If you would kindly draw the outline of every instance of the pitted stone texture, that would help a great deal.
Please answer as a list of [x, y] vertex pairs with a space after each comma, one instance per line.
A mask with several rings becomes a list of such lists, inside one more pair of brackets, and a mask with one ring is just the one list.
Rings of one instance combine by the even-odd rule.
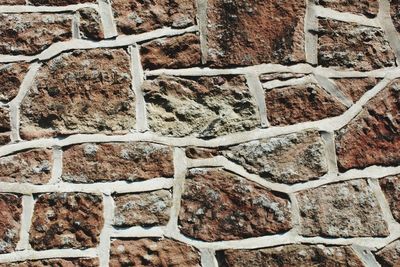
[[104, 33], [102, 27], [100, 15], [92, 8], [83, 8], [78, 10], [79, 16], [79, 28], [81, 37], [85, 39], [92, 39], [96, 40], [103, 39], [104, 37]]
[[397, 222], [400, 222], [400, 176], [393, 176], [389, 177], [386, 177], [380, 180], [380, 185], [382, 189], [389, 204], [393, 216]]
[[30, 3], [37, 6], [62, 6], [78, 4], [87, 3], [94, 3], [97, 1], [95, 0], [29, 0]]
[[245, 168], [248, 172], [257, 174], [266, 179], [274, 182], [290, 184], [301, 182], [305, 182], [309, 180], [315, 179], [323, 175], [328, 171], [323, 141], [318, 131], [309, 131], [296, 133], [248, 142], [230, 148], [221, 152], [224, 156]]
[[0, 101], [4, 101], [6, 102], [10, 101], [15, 97], [16, 97], [19, 91], [20, 86], [24, 78], [24, 77], [28, 70], [29, 64], [25, 63], [12, 63], [10, 64], [0, 64]]
[[73, 248], [80, 249], [94, 247], [98, 246], [100, 232], [103, 227], [103, 209], [102, 200], [100, 196], [84, 193], [76, 193], [47, 193], [39, 195], [35, 204], [30, 234], [30, 243], [34, 250], [41, 250], [61, 248]]
[[272, 234], [282, 233], [289, 230], [291, 227], [290, 203], [285, 196], [277, 194], [266, 189], [251, 181], [222, 169], [192, 169], [187, 172], [182, 198], [179, 219], [180, 229], [182, 233], [189, 237], [206, 241], [235, 240]]
[[0, 254], [13, 252], [14, 251], [19, 240], [19, 236], [21, 224], [22, 204], [22, 198], [18, 195], [2, 193], [0, 195]]
[[201, 53], [199, 36], [195, 34], [189, 33], [184, 35], [159, 39], [143, 44], [140, 50], [142, 64], [144, 69], [173, 68], [185, 68], [198, 66], [201, 62]]
[[377, 16], [379, 9], [379, 4], [378, 0], [323, 0], [316, 0], [315, 2], [320, 5], [324, 7], [333, 9], [342, 12], [347, 12], [365, 16], [371, 18], [373, 18]]
[[22, 54], [27, 55], [32, 55], [37, 54], [44, 50], [52, 44], [62, 41], [66, 41], [72, 38], [72, 15], [62, 14], [45, 14], [24, 13], [20, 14], [0, 14], [0, 36], [2, 36], [0, 43], [0, 54], [7, 54], [18, 55]]
[[4, 108], [0, 107], [0, 145], [3, 145], [9, 143], [11, 140], [10, 136], [11, 132], [10, 118], [9, 109]]
[[339, 168], [343, 171], [353, 168], [364, 168], [372, 165], [393, 166], [400, 165], [400, 101], [400, 80], [398, 79], [389, 84], [386, 88], [367, 103], [362, 111], [346, 126], [337, 132], [336, 144]]
[[397, 31], [400, 32], [400, 0], [390, 0], [390, 10], [392, 21]]
[[153, 1], [131, 0], [112, 0], [112, 6], [117, 27], [119, 33], [130, 35], [146, 32], [165, 27], [180, 28], [184, 28], [193, 25], [195, 22], [195, 17], [196, 13], [194, 0], [161, 0]]
[[0, 182], [21, 183], [44, 184], [48, 182], [51, 178], [52, 160], [52, 153], [50, 149], [35, 149], [22, 152], [7, 156], [0, 157]]
[[304, 122], [321, 120], [326, 118], [338, 116], [345, 112], [347, 108], [332, 96], [325, 91], [316, 83], [307, 83], [303, 84], [295, 85], [265, 90], [265, 99], [269, 123], [274, 126], [290, 125]]
[[301, 234], [305, 236], [344, 237], [380, 237], [389, 235], [387, 224], [383, 218], [382, 213], [375, 195], [365, 180], [352, 180], [354, 181], [345, 182], [323, 186], [315, 189], [306, 190], [297, 194], [298, 204], [300, 208], [301, 222]]
[[216, 0], [209, 0], [207, 10], [208, 21], [207, 30], [208, 61], [212, 66], [223, 67], [239, 65], [251, 65], [265, 63], [270, 63], [285, 64], [305, 61], [304, 34], [305, 1], [291, 0], [282, 1], [278, 2], [274, 0], [258, 0], [252, 1], [240, 0], [236, 1]]
[[318, 37], [318, 64], [327, 67], [333, 67], [339, 69], [352, 69], [360, 71], [365, 71], [387, 67], [391, 67], [395, 66], [395, 56], [388, 42], [385, 38], [384, 33], [381, 29], [373, 27], [359, 25], [355, 23], [344, 22], [327, 19], [319, 19], [319, 29], [317, 33]]
[[346, 78], [334, 79], [335, 82], [339, 90], [340, 90], [347, 96], [355, 102], [357, 102], [365, 93], [371, 89], [378, 83], [379, 79], [370, 77], [366, 77], [368, 78]]
[[104, 181], [115, 181], [119, 180], [132, 181], [146, 180], [159, 177], [172, 177], [174, 173], [172, 148], [168, 146], [145, 142], [134, 142], [130, 143], [111, 143], [95, 144], [89, 143], [71, 146], [65, 149], [63, 155], [63, 170], [62, 179], [69, 182], [90, 183]]
[[141, 238], [143, 239], [131, 240], [116, 240], [111, 243], [110, 261], [109, 266], [114, 267], [132, 266], [139, 267], [157, 266], [186, 267], [200, 267], [200, 258], [199, 251], [192, 247], [183, 243], [167, 239], [159, 239]]
[[0, 0], [0, 5], [24, 5], [26, 4], [26, 0]]
[[55, 267], [98, 267], [99, 265], [99, 260], [96, 258], [71, 258], [59, 259], [55, 259], [32, 260], [29, 260], [21, 262], [4, 263], [0, 263], [0, 267], [50, 267], [48, 266]]
[[114, 197], [115, 205], [115, 211], [114, 224], [118, 226], [143, 226], [166, 225], [169, 219], [170, 210], [172, 203], [172, 194], [167, 190], [160, 190], [152, 192], [136, 193], [129, 194], [117, 195]]
[[384, 267], [395, 267], [400, 266], [400, 241], [395, 241], [377, 252], [375, 255], [378, 262]]
[[90, 50], [78, 50], [60, 55], [46, 63], [38, 72], [34, 84], [22, 102], [21, 111], [21, 136], [27, 140], [39, 137], [85, 133], [95, 133], [118, 134], [126, 133], [135, 126], [135, 108], [134, 97], [131, 87], [131, 74], [128, 54], [122, 49], [94, 49]]
[[183, 78], [168, 76], [160, 76], [152, 80], [145, 81], [142, 87], [147, 105], [148, 118], [149, 126], [152, 131], [162, 135], [181, 137], [190, 135], [202, 138], [210, 138], [227, 134], [251, 130], [257, 127], [260, 123], [259, 114], [255, 100], [250, 93], [249, 89], [243, 76], [219, 76]]

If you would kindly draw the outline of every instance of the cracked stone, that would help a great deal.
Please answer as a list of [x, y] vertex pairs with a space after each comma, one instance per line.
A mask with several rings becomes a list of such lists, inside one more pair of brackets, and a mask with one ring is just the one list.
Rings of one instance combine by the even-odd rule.
[[21, 225], [22, 203], [22, 197], [14, 194], [2, 193], [0, 195], [0, 254], [9, 253], [14, 251], [19, 240], [19, 236]]
[[29, 64], [25, 63], [11, 63], [9, 64], [0, 64], [0, 101], [8, 102], [17, 96], [21, 84], [29, 68]]
[[382, 189], [389, 204], [392, 213], [394, 218], [397, 222], [400, 222], [400, 176], [389, 176], [391, 177], [386, 177], [382, 179], [380, 179], [380, 185]]
[[379, 4], [378, 0], [341, 0], [316, 0], [315, 3], [324, 7], [333, 9], [338, 11], [343, 12], [353, 13], [359, 15], [363, 15], [369, 18], [373, 18], [377, 16], [379, 9]]
[[47, 266], [56, 267], [98, 267], [99, 265], [99, 260], [96, 258], [70, 258], [60, 259], [56, 258], [54, 259], [32, 260], [30, 260], [19, 262], [4, 263], [0, 263], [0, 267], [49, 267]]
[[347, 96], [355, 102], [357, 102], [366, 92], [370, 90], [378, 83], [379, 79], [370, 77], [366, 77], [368, 78], [346, 78], [334, 79], [335, 82], [339, 89]]
[[395, 241], [377, 252], [375, 255], [378, 262], [384, 267], [393, 267], [400, 266], [400, 241]]
[[91, 39], [96, 40], [103, 39], [104, 37], [104, 33], [102, 27], [100, 15], [92, 8], [83, 8], [78, 10], [79, 18], [79, 28], [81, 36], [85, 39]]

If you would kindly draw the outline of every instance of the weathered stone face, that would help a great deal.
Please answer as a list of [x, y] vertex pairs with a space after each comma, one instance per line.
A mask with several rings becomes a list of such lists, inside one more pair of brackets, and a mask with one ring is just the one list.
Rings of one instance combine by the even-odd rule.
[[357, 102], [365, 93], [371, 89], [378, 83], [379, 79], [370, 77], [366, 77], [368, 78], [342, 78], [334, 79], [334, 81], [338, 87], [339, 91], [340, 90], [347, 96], [355, 102]]
[[192, 238], [208, 241], [231, 240], [241, 239], [285, 232], [291, 228], [290, 205], [288, 199], [258, 185], [241, 177], [221, 169], [192, 169], [187, 172], [182, 198], [179, 219], [180, 229], [182, 233]]
[[376, 253], [376, 257], [377, 261], [382, 265], [380, 266], [391, 267], [395, 267], [400, 265], [400, 241], [396, 241], [388, 245]]
[[171, 266], [200, 267], [200, 256], [198, 251], [194, 248], [183, 243], [167, 239], [157, 239], [141, 238], [143, 239], [131, 240], [114, 240], [111, 244], [110, 266], [135, 266], [139, 267], [156, 266]]
[[114, 224], [118, 226], [143, 226], [166, 225], [169, 219], [170, 210], [172, 203], [172, 194], [167, 190], [158, 190], [160, 191], [149, 192], [118, 195], [114, 196], [115, 206], [115, 211]]
[[191, 78], [183, 78], [168, 76], [161, 76], [151, 80], [145, 81], [142, 87], [147, 104], [148, 120], [149, 126], [151, 130], [159, 134], [180, 137], [192, 135], [202, 138], [209, 138], [226, 134], [254, 129], [260, 124], [259, 119], [259, 113], [255, 103], [255, 100], [250, 93], [243, 76], [218, 76]]
[[24, 99], [21, 108], [21, 134], [26, 139], [49, 136], [82, 133], [96, 133], [117, 134], [126, 133], [135, 126], [135, 106], [134, 97], [131, 87], [131, 74], [128, 54], [122, 49], [94, 49], [90, 50], [78, 50], [60, 55], [46, 63], [39, 71], [36, 77], [35, 82], [28, 94]]
[[9, 109], [4, 108], [0, 107], [0, 145], [3, 145], [9, 142], [10, 142], [10, 130], [11, 132], [10, 118]]
[[304, 191], [297, 194], [298, 203], [300, 208], [301, 222], [301, 234], [305, 236], [344, 237], [386, 236], [389, 235], [387, 224], [383, 218], [382, 213], [375, 195], [365, 180], [355, 180], [353, 181], [345, 182], [328, 185], [317, 188]]
[[328, 67], [352, 69], [362, 71], [395, 66], [395, 56], [388, 42], [385, 38], [382, 30], [378, 28], [367, 26], [362, 26], [355, 23], [344, 22], [327, 19], [319, 19], [319, 29], [317, 33], [318, 37], [318, 64]]
[[30, 234], [30, 243], [34, 250], [42, 250], [60, 248], [75, 248], [80, 249], [94, 247], [98, 246], [100, 232], [103, 227], [103, 209], [102, 200], [100, 196], [84, 193], [47, 193], [39, 195], [35, 204]]
[[18, 243], [21, 224], [22, 204], [22, 199], [19, 195], [5, 193], [1, 193], [0, 196], [0, 254], [9, 253], [15, 250], [17, 241]]
[[359, 14], [372, 18], [376, 17], [378, 13], [379, 9], [379, 4], [378, 0], [355, 0], [357, 1], [349, 0], [316, 0], [315, 2], [320, 5], [324, 7], [333, 9], [338, 11]]
[[380, 185], [382, 189], [389, 204], [392, 214], [396, 221], [400, 222], [400, 176], [390, 176], [392, 177], [387, 177], [380, 180]]
[[21, 183], [44, 184], [48, 182], [51, 178], [52, 160], [52, 153], [50, 149], [35, 149], [6, 156], [0, 158], [0, 182]]
[[21, 14], [0, 14], [0, 36], [2, 36], [0, 43], [0, 54], [9, 54], [18, 55], [22, 54], [27, 55], [33, 55], [39, 53], [54, 43], [62, 41], [66, 41], [72, 38], [72, 15], [64, 14], [45, 14], [23, 13]]
[[183, 68], [194, 67], [201, 64], [200, 40], [198, 35], [190, 33], [180, 36], [164, 38], [144, 43], [141, 47], [140, 51], [142, 64], [144, 69], [171, 68]]
[[397, 31], [400, 32], [400, 1], [398, 0], [391, 0], [390, 3], [390, 10], [392, 21]]
[[30, 260], [21, 262], [5, 263], [0, 263], [0, 267], [46, 267], [50, 266], [59, 267], [95, 267], [99, 266], [99, 262], [97, 258], [66, 258], [64, 259], [52, 259], [34, 260]]
[[111, 0], [117, 27], [120, 34], [134, 34], [146, 32], [164, 27], [181, 28], [187, 27], [193, 25], [195, 21], [195, 0], [175, 0], [171, 1], [167, 0], [150, 1], [130, 0]]
[[369, 102], [360, 114], [355, 118], [346, 126], [337, 132], [336, 144], [339, 168], [343, 171], [353, 168], [364, 168], [372, 165], [395, 166], [400, 164], [400, 115], [399, 111], [400, 107], [400, 102], [398, 101], [400, 97], [400, 80], [395, 80]]
[[172, 148], [168, 146], [145, 142], [138, 142], [136, 143], [113, 143], [95, 144], [89, 143], [71, 146], [65, 149], [63, 155], [63, 170], [62, 179], [69, 182], [90, 183], [104, 181], [115, 181], [120, 180], [131, 181], [146, 180], [161, 177], [172, 177], [174, 173], [173, 162]]
[[43, 5], [46, 6], [62, 6], [78, 4], [85, 3], [94, 3], [97, 1], [95, 0], [30, 0], [28, 1], [34, 5], [41, 6]]
[[82, 37], [86, 39], [92, 39], [96, 40], [103, 39], [104, 37], [104, 33], [101, 24], [101, 20], [99, 15], [94, 9], [90, 8], [83, 8], [78, 11], [79, 15], [79, 28], [81, 36]]
[[17, 96], [19, 89], [24, 77], [28, 70], [29, 65], [25, 63], [13, 63], [9, 64], [0, 64], [0, 101], [4, 101], [6, 102], [10, 101]]
[[207, 30], [208, 61], [212, 66], [223, 67], [235, 65], [248, 65], [266, 63], [277, 63], [284, 64], [305, 61], [304, 42], [304, 27], [305, 1], [301, 0], [290, 0], [278, 2], [271, 0], [240, 1], [209, 0], [207, 10], [208, 21]]
[[304, 267], [309, 266], [336, 266], [359, 267], [363, 267], [364, 266], [362, 262], [351, 248], [346, 246], [332, 246], [296, 244], [271, 248], [252, 250], [227, 250], [220, 253], [221, 260], [220, 265], [222, 267], [245, 267], [249, 266], [256, 267], [266, 266], [270, 267], [293, 266], [300, 266]]

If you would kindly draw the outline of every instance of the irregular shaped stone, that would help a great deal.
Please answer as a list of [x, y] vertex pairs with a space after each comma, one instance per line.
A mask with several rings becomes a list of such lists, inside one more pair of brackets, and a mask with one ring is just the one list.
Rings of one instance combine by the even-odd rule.
[[140, 51], [142, 64], [144, 69], [171, 68], [183, 68], [194, 67], [201, 64], [201, 53], [199, 36], [192, 33], [188, 33], [183, 35], [159, 39], [145, 43], [141, 47]]
[[228, 250], [220, 252], [219, 255], [221, 259], [220, 266], [225, 267], [233, 266], [238, 267], [262, 267], [266, 266], [271, 267], [294, 266], [298, 267], [321, 266], [331, 266], [362, 267], [365, 266], [350, 246], [334, 246], [312, 245], [294, 244], [292, 245], [281, 246], [277, 247], [253, 250]]
[[284, 81], [285, 81], [296, 78], [301, 78], [305, 77], [305, 74], [301, 73], [282, 72], [274, 73], [276, 72], [272, 73], [261, 74], [260, 77], [259, 76], [261, 82], [267, 82], [275, 80]]
[[255, 128], [260, 124], [259, 114], [255, 99], [251, 95], [249, 89], [243, 76], [222, 76], [200, 77], [183, 78], [168, 76], [160, 76], [152, 80], [145, 81], [142, 88], [147, 106], [149, 128], [158, 134], [181, 137], [190, 135], [202, 138], [210, 138], [226, 134], [251, 130]]
[[52, 44], [57, 42], [66, 41], [72, 38], [72, 22], [73, 16], [68, 14], [45, 14], [25, 13], [17, 14], [13, 13], [11, 14], [0, 14], [0, 36], [2, 36], [0, 43], [0, 54], [7, 54], [18, 55], [22, 54], [27, 55], [32, 55], [37, 54], [44, 50]]
[[390, 12], [393, 24], [394, 24], [395, 28], [399, 33], [400, 31], [400, 1], [398, 0], [391, 0], [390, 3]]
[[167, 190], [157, 190], [159, 191], [118, 195], [114, 197], [115, 205], [115, 213], [114, 224], [118, 226], [143, 226], [166, 225], [169, 219], [170, 210], [172, 203], [172, 194]]
[[96, 40], [103, 39], [104, 37], [104, 33], [102, 27], [101, 19], [99, 14], [94, 9], [90, 8], [83, 8], [78, 10], [79, 18], [79, 28], [81, 36], [82, 37], [86, 39], [92, 39]]
[[126, 133], [135, 126], [135, 104], [134, 97], [131, 87], [131, 74], [128, 54], [122, 49], [93, 49], [91, 50], [78, 50], [62, 54], [49, 61], [39, 70], [34, 83], [28, 94], [23, 100], [21, 108], [21, 134], [26, 139], [41, 137], [82, 133], [94, 133], [119, 134]]
[[35, 203], [32, 224], [30, 230], [30, 243], [33, 249], [37, 250], [41, 250], [61, 248], [74, 248], [81, 249], [95, 247], [98, 245], [100, 232], [102, 230], [104, 221], [102, 200], [100, 196], [84, 193], [77, 193], [50, 193], [40, 194]]
[[183, 28], [193, 25], [195, 22], [195, 17], [196, 13], [194, 0], [164, 0], [152, 1], [130, 0], [113, 0], [112, 4], [118, 32], [124, 34], [136, 34], [151, 31], [162, 27]]
[[372, 190], [364, 179], [326, 185], [318, 188], [306, 190], [297, 194], [298, 204], [300, 208], [301, 222], [301, 234], [305, 236], [344, 237], [375, 237], [388, 236], [389, 234], [387, 223], [383, 218], [379, 204]]
[[304, 34], [304, 20], [306, 7], [305, 1], [289, 0], [277, 2], [274, 0], [257, 0], [253, 1], [241, 0], [234, 1], [218, 0], [209, 0], [207, 8], [207, 33], [208, 61], [212, 66], [225, 67], [239, 65], [251, 65], [265, 63], [269, 63], [286, 64], [305, 61]]
[[10, 117], [9, 110], [5, 108], [0, 107], [0, 145], [3, 145], [11, 141], [10, 137], [11, 131]]
[[341, 0], [316, 0], [315, 3], [324, 7], [333, 9], [338, 11], [352, 13], [356, 14], [360, 14], [370, 18], [373, 18], [377, 16], [379, 9], [379, 4], [378, 0]]
[[137, 267], [158, 266], [172, 266], [196, 267], [200, 267], [200, 258], [199, 251], [190, 246], [180, 242], [167, 239], [143, 238], [142, 239], [132, 240], [116, 240], [111, 243], [110, 262], [110, 266], [116, 267], [121, 266], [133, 266]]
[[355, 102], [357, 102], [366, 92], [370, 90], [378, 83], [379, 79], [371, 77], [366, 77], [368, 78], [346, 78], [334, 79], [335, 82], [339, 89], [347, 96]]
[[381, 266], [388, 267], [393, 267], [400, 266], [400, 241], [395, 241], [377, 252], [375, 255], [377, 260], [381, 265]]
[[174, 173], [173, 160], [173, 152], [172, 148], [168, 146], [145, 142], [134, 142], [130, 143], [115, 143], [93, 144], [89, 143], [71, 146], [65, 149], [63, 155], [63, 170], [62, 179], [69, 182], [90, 183], [104, 181], [115, 181], [119, 180], [132, 181], [146, 180], [161, 177], [172, 177]]
[[22, 199], [19, 195], [5, 193], [1, 193], [0, 196], [0, 254], [13, 252], [14, 251], [19, 240], [19, 236], [21, 225], [22, 203]]
[[400, 176], [389, 176], [391, 177], [386, 177], [380, 180], [380, 185], [382, 189], [389, 204], [393, 216], [397, 222], [400, 222]]
[[29, 2], [36, 6], [62, 6], [78, 4], [87, 3], [94, 3], [97, 1], [95, 0], [29, 0]]
[[24, 77], [28, 70], [29, 65], [26, 63], [13, 63], [9, 64], [0, 64], [0, 101], [10, 102], [13, 98], [17, 96], [19, 89]]
[[327, 67], [334, 67], [340, 69], [352, 69], [360, 71], [365, 71], [387, 67], [391, 67], [395, 66], [395, 56], [388, 42], [385, 38], [384, 33], [381, 29], [369, 26], [357, 25], [359, 24], [326, 19], [319, 19], [319, 30], [317, 31], [318, 39], [318, 64]]
[[393, 166], [400, 165], [400, 101], [400, 78], [391, 83], [382, 91], [367, 103], [362, 111], [346, 126], [337, 132], [336, 145], [339, 169], [343, 171], [353, 168], [364, 168], [372, 165]]
[[24, 5], [26, 4], [26, 0], [0, 0], [0, 5]]
[[211, 158], [219, 155], [220, 154], [218, 150], [219, 149], [209, 148], [205, 148], [197, 147], [189, 146], [191, 147], [187, 147], [185, 150], [186, 157], [193, 159]]
[[50, 266], [55, 267], [95, 267], [99, 266], [99, 260], [96, 258], [71, 258], [59, 259], [55, 258], [55, 259], [30, 260], [20, 262], [4, 263], [0, 263], [0, 267], [46, 267]]
[[274, 182], [290, 184], [316, 179], [325, 174], [328, 170], [325, 154], [324, 143], [320, 135], [317, 131], [309, 131], [301, 132], [248, 142], [231, 147], [221, 152], [224, 156], [245, 168], [248, 172], [257, 174], [266, 179]]
[[2, 157], [0, 157], [0, 182], [21, 183], [45, 184], [49, 181], [51, 177], [52, 163], [52, 154], [51, 149], [34, 149]]
[[281, 125], [289, 125], [304, 122], [321, 120], [326, 118], [338, 116], [345, 112], [347, 108], [341, 103], [315, 83], [306, 83], [289, 86], [287, 86], [271, 89], [265, 91], [265, 99], [269, 123], [274, 126]]
[[0, 145], [4, 145], [9, 143], [10, 141], [11, 143], [11, 137], [9, 132], [5, 132], [7, 133], [0, 133]]
[[206, 241], [235, 240], [272, 234], [282, 233], [288, 231], [291, 227], [290, 203], [286, 196], [279, 195], [251, 181], [222, 169], [192, 169], [188, 171], [186, 177], [179, 216], [179, 223], [181, 232], [189, 237]]

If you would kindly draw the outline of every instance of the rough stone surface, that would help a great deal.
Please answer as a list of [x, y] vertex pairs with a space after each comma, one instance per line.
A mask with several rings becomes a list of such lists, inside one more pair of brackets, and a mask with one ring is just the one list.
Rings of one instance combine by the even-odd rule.
[[116, 134], [127, 133], [135, 124], [135, 110], [134, 97], [131, 87], [131, 75], [128, 55], [124, 49], [93, 49], [91, 50], [78, 50], [60, 55], [46, 63], [39, 71], [36, 77], [35, 82], [28, 95], [24, 98], [21, 108], [21, 134], [26, 139], [32, 139], [38, 137], [84, 133], [97, 133]]
[[169, 219], [170, 210], [172, 203], [172, 194], [167, 190], [159, 190], [159, 191], [129, 194], [118, 195], [114, 197], [115, 205], [115, 211], [114, 224], [118, 226], [136, 226], [138, 225], [143, 226], [166, 225]]
[[207, 10], [208, 21], [207, 30], [208, 62], [212, 65], [219, 67], [237, 65], [248, 65], [266, 63], [275, 63], [284, 64], [305, 61], [304, 44], [304, 27], [305, 1], [291, 0], [277, 2], [274, 0], [258, 0], [252, 1], [240, 0], [236, 1], [214, 0], [209, 0]]
[[376, 253], [376, 257], [377, 261], [382, 265], [380, 266], [389, 267], [393, 267], [400, 266], [400, 241], [396, 241], [388, 245]]
[[22, 208], [22, 199], [20, 196], [13, 194], [1, 193], [0, 196], [0, 254], [9, 253], [15, 250], [19, 237], [21, 220]]
[[34, 149], [2, 157], [0, 157], [0, 182], [22, 183], [43, 184], [47, 183], [51, 179], [52, 159], [52, 153], [50, 149]]
[[256, 267], [273, 267], [294, 266], [298, 267], [323, 266], [363, 267], [364, 265], [355, 252], [349, 246], [332, 246], [296, 244], [271, 248], [252, 250], [227, 250], [219, 253], [220, 263], [220, 267], [245, 267], [249, 266]]
[[83, 8], [78, 11], [79, 13], [79, 28], [81, 36], [82, 37], [86, 39], [92, 39], [96, 40], [103, 39], [104, 37], [104, 33], [101, 24], [101, 20], [99, 15], [94, 9], [90, 8]]
[[190, 33], [184, 35], [180, 36], [159, 39], [143, 44], [140, 49], [142, 65], [144, 69], [171, 68], [183, 68], [194, 67], [201, 64], [200, 40], [198, 35]]
[[218, 149], [209, 148], [205, 148], [199, 147], [190, 146], [185, 149], [186, 158], [187, 157], [191, 159], [196, 159], [211, 158], [219, 155], [220, 154], [218, 150]]
[[0, 263], [0, 267], [49, 267], [47, 266], [56, 267], [95, 267], [99, 266], [99, 262], [97, 258], [66, 258], [64, 259], [52, 259], [34, 260], [30, 260], [21, 262], [5, 263]]
[[360, 14], [370, 18], [373, 18], [377, 16], [379, 9], [379, 4], [378, 0], [316, 0], [315, 2], [321, 6], [343, 12], [347, 12], [356, 14]]
[[142, 87], [147, 104], [148, 120], [150, 129], [159, 134], [179, 137], [191, 135], [197, 136], [201, 138], [209, 138], [226, 134], [254, 129], [260, 124], [258, 109], [255, 104], [255, 100], [251, 95], [243, 76], [219, 76], [203, 77], [183, 78], [168, 76], [160, 76], [152, 80], [145, 81]]
[[183, 28], [193, 25], [195, 22], [195, 17], [196, 13], [195, 8], [195, 0], [164, 0], [152, 1], [130, 0], [112, 0], [112, 5], [115, 19], [118, 31], [123, 34], [134, 34], [146, 32], [164, 27]]
[[1, 108], [0, 106], [0, 145], [3, 145], [11, 141], [10, 136], [11, 131], [10, 118], [9, 110], [5, 108]]
[[183, 243], [167, 239], [156, 239], [142, 238], [144, 239], [130, 240], [116, 240], [111, 243], [110, 264], [109, 266], [115, 267], [130, 266], [145, 267], [152, 266], [166, 266], [177, 267], [181, 266], [190, 267], [200, 267], [200, 256], [198, 251], [194, 248]]
[[63, 170], [62, 179], [69, 182], [92, 183], [92, 182], [124, 180], [131, 181], [146, 180], [159, 177], [172, 177], [174, 173], [172, 148], [168, 146], [145, 142], [135, 142], [122, 144], [114, 143], [95, 144], [89, 143], [71, 146], [65, 149], [63, 155]]
[[389, 204], [392, 214], [396, 221], [400, 222], [400, 176], [390, 176], [392, 177], [387, 177], [380, 180], [380, 185], [382, 189]]
[[397, 31], [400, 32], [400, 1], [398, 0], [390, 0], [390, 4], [391, 10], [390, 8], [391, 14], [392, 21]]
[[279, 195], [271, 191], [241, 177], [221, 169], [190, 169], [187, 174], [183, 192], [179, 217], [180, 231], [189, 237], [206, 241], [233, 240], [255, 237], [286, 232], [291, 228], [290, 203], [285, 195]]
[[366, 180], [353, 180], [353, 181], [338, 183], [324, 186], [314, 189], [305, 190], [297, 195], [301, 218], [301, 234], [305, 236], [344, 237], [386, 236], [389, 235], [387, 224], [384, 220], [382, 214], [379, 204], [372, 190], [367, 184]]
[[379, 79], [370, 77], [366, 77], [368, 78], [346, 78], [334, 79], [335, 82], [338, 87], [339, 91], [340, 90], [347, 96], [355, 102], [357, 102], [365, 93], [371, 89], [378, 83]]
[[37, 6], [62, 6], [78, 4], [85, 3], [94, 3], [97, 1], [95, 0], [29, 0], [30, 3]]
[[382, 91], [367, 103], [363, 111], [348, 124], [337, 132], [336, 144], [339, 168], [343, 171], [353, 168], [364, 168], [372, 165], [395, 166], [400, 165], [400, 104], [399, 100], [400, 96], [400, 80], [395, 80]]
[[0, 54], [7, 54], [20, 55], [18, 54], [33, 55], [39, 53], [54, 43], [71, 39], [72, 35], [72, 15], [64, 14], [50, 14], [28, 13], [24, 13], [20, 14], [0, 14], [0, 36], [2, 36], [0, 43]]
[[102, 200], [100, 196], [84, 193], [46, 193], [38, 196], [37, 200], [35, 204], [30, 234], [30, 243], [33, 249], [38, 250], [61, 248], [75, 248], [80, 249], [94, 247], [98, 246], [100, 232], [103, 227], [103, 209]]
[[265, 97], [268, 119], [272, 126], [290, 125], [303, 122], [319, 120], [340, 115], [345, 112], [347, 108], [324, 90], [317, 84], [312, 83], [304, 83], [306, 84], [294, 85], [271, 89], [265, 91]]
[[28, 70], [29, 64], [25, 63], [13, 63], [9, 64], [0, 64], [0, 101], [8, 102], [17, 96], [19, 89], [24, 77]]
[[359, 25], [355, 23], [344, 22], [327, 19], [319, 19], [319, 29], [317, 33], [318, 37], [318, 63], [325, 67], [333, 67], [341, 69], [352, 69], [362, 71], [395, 66], [395, 56], [381, 29], [372, 27]]
[[324, 144], [320, 135], [317, 131], [302, 132], [249, 142], [234, 146], [222, 152], [224, 156], [245, 168], [248, 172], [257, 174], [266, 179], [275, 182], [291, 184], [315, 179], [323, 175], [327, 172], [327, 164], [325, 156]]
[[0, 0], [0, 5], [24, 5], [26, 4], [26, 0]]

